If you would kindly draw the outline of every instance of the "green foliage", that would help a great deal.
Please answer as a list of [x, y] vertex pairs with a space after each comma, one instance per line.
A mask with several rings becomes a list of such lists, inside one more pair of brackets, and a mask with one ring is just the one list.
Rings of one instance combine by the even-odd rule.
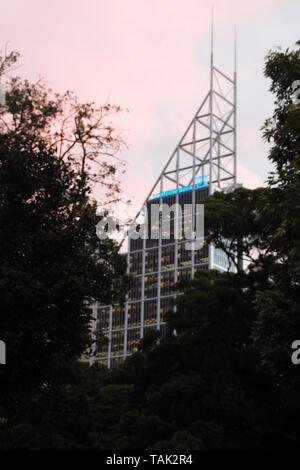
[[[292, 81], [300, 79], [300, 45], [294, 50], [270, 52], [266, 60], [265, 74], [271, 81], [271, 90], [275, 95], [275, 112], [264, 126], [264, 136], [271, 144], [269, 157], [275, 167], [266, 187], [252, 191], [241, 187], [231, 194], [217, 193], [206, 204], [207, 239], [227, 252], [242, 255], [248, 263], [246, 272], [241, 270], [235, 256], [231, 256], [231, 262], [236, 265], [237, 272], [200, 271], [194, 279], [181, 285], [182, 295], [177, 296], [177, 311], [167, 314], [168, 334], [157, 343], [157, 332], [146, 336], [137, 351], [119, 368], [111, 371], [95, 366], [91, 368], [73, 362], [70, 374], [54, 388], [47, 387], [40, 396], [33, 395], [24, 413], [0, 419], [0, 440], [2, 448], [22, 448], [175, 449], [299, 449], [300, 441], [300, 383], [298, 369], [291, 362], [291, 343], [300, 337], [300, 240], [299, 235], [300, 181], [299, 177], [300, 147], [299, 106], [292, 101]], [[3, 279], [0, 289], [1, 303], [7, 307], [13, 305], [11, 326], [21, 324], [26, 334], [15, 339], [17, 346], [29, 338], [39, 341], [43, 352], [45, 337], [37, 332], [57, 335], [56, 324], [61, 328], [61, 336], [65, 341], [69, 327], [76, 317], [78, 338], [72, 330], [67, 345], [74, 356], [80, 348], [84, 322], [64, 302], [73, 302], [72, 296], [87, 300], [95, 296], [103, 271], [97, 279], [97, 270], [91, 261], [89, 273], [78, 279], [72, 263], [78, 264], [77, 256], [87, 258], [86, 250], [95, 249], [88, 223], [71, 225], [76, 235], [72, 241], [84, 251], [72, 250], [53, 227], [62, 226], [68, 235], [69, 226], [56, 209], [49, 213], [41, 209], [65, 198], [72, 207], [69, 171], [79, 171], [74, 161], [58, 161], [46, 145], [39, 147], [39, 159], [43, 169], [37, 172], [38, 180], [48, 182], [48, 165], [54, 174], [67, 174], [66, 180], [60, 177], [51, 184], [51, 201], [40, 196], [32, 201], [32, 191], [27, 190], [33, 180], [32, 168], [20, 163], [9, 170], [6, 154], [18, 160], [18, 153], [4, 141], [0, 146], [3, 162], [0, 171], [6, 171], [2, 186], [8, 206], [2, 209], [10, 222], [3, 228], [5, 247], [2, 256], [4, 260]], [[71, 320], [62, 327], [58, 317], [53, 327], [53, 311], [49, 316], [45, 310], [58, 297]], [[81, 199], [81, 209], [87, 209], [86, 221], [90, 222], [93, 211], [86, 199]], [[33, 307], [29, 314], [20, 313], [20, 307], [28, 297]], [[110, 276], [106, 285], [102, 279], [102, 293], [113, 295]], [[31, 196], [30, 204], [36, 204], [36, 211], [28, 211], [23, 194]], [[82, 231], [89, 234], [87, 246], [78, 241]], [[46, 244], [37, 236], [31, 226], [39, 228], [45, 236]], [[59, 347], [55, 352], [63, 366], [66, 359]], [[37, 253], [42, 265], [35, 266], [32, 252]], [[64, 255], [68, 258], [67, 273], [64, 278]], [[5, 262], [5, 253], [9, 253], [13, 263]], [[31, 152], [23, 154], [31, 162]], [[55, 278], [61, 289], [56, 290]], [[13, 182], [6, 186], [7, 177]], [[30, 224], [25, 223], [29, 216], [32, 220]], [[56, 261], [57, 249], [61, 255]], [[17, 180], [22, 188], [17, 190]]]
[[[97, 110], [93, 105], [80, 105], [72, 94], [54, 95], [40, 82], [33, 84], [18, 78], [7, 78], [6, 102], [0, 106], [0, 331], [0, 336], [7, 346], [7, 366], [0, 369], [0, 402], [5, 408], [8, 416], [17, 414], [26, 415], [29, 402], [36, 400], [44, 391], [64, 382], [74, 361], [78, 359], [89, 343], [90, 304], [95, 300], [108, 302], [118, 295], [124, 283], [125, 262], [119, 254], [117, 245], [109, 240], [100, 241], [96, 236], [95, 227], [99, 219], [96, 213], [97, 207], [90, 195], [95, 178], [111, 193], [119, 191], [117, 182], [113, 180], [116, 169], [115, 164], [109, 164], [103, 155], [110, 150], [112, 154], [121, 145], [121, 141], [109, 124], [111, 114], [120, 110], [109, 105]], [[3, 58], [0, 64], [0, 73], [7, 73], [17, 58], [16, 53]]]

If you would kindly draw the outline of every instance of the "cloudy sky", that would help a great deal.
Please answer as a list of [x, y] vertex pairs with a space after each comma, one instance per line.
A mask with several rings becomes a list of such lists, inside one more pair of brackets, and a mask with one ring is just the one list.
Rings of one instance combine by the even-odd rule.
[[[96, 101], [99, 105], [108, 99], [130, 110], [122, 119], [129, 148], [121, 155], [127, 162], [127, 171], [123, 181], [124, 193], [138, 204], [142, 202], [205, 95], [209, 84], [209, 44], [211, 4], [208, 0], [48, 0], [11, 0], [1, 4], [0, 29], [2, 50], [8, 40], [11, 49], [17, 49], [22, 56], [18, 73], [34, 81], [42, 75], [56, 91], [74, 90], [82, 101]], [[215, 62], [218, 67], [231, 74], [233, 63], [233, 30], [236, 23], [238, 39], [238, 180], [250, 187], [256, 187], [265, 180], [270, 167], [267, 161], [267, 147], [261, 140], [260, 128], [263, 122], [272, 112], [272, 97], [268, 91], [269, 83], [263, 76], [264, 58], [269, 49], [279, 46], [283, 48], [292, 47], [300, 37], [300, 0], [214, 0], [215, 20]]]

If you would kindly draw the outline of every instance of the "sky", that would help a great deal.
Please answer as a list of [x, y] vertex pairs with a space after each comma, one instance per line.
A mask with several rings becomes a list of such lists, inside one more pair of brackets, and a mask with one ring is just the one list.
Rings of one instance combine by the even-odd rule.
[[[4, 49], [5, 44], [21, 53], [20, 66], [17, 71], [19, 75], [35, 81], [42, 76], [55, 91], [73, 90], [82, 101], [94, 101], [100, 105], [108, 100], [129, 110], [117, 124], [123, 128], [128, 147], [121, 156], [126, 162], [127, 170], [122, 180], [124, 195], [138, 205], [142, 203], [207, 92], [209, 87], [210, 23], [212, 3], [205, 0], [68, 0], [11, 0], [1, 4], [0, 31], [0, 48]], [[300, 0], [214, 0], [215, 30], [215, 64], [230, 75], [233, 69], [233, 48], [234, 24], [237, 29], [238, 55], [237, 132], [238, 154], [238, 181], [251, 188], [264, 184], [271, 167], [267, 159], [268, 147], [261, 139], [261, 126], [273, 109], [273, 98], [268, 90], [270, 82], [263, 76], [264, 58], [270, 49], [280, 46], [284, 49], [291, 47], [300, 39]]]

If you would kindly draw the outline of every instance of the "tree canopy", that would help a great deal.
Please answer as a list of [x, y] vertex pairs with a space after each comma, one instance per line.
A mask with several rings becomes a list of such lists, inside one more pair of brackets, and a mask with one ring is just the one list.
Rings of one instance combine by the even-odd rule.
[[[300, 50], [298, 42], [294, 50], [274, 50], [267, 55], [264, 72], [275, 98], [274, 114], [263, 125], [263, 136], [270, 144], [269, 158], [273, 165], [266, 187], [253, 190], [239, 188], [230, 194], [218, 193], [206, 200], [205, 213], [209, 241], [228, 252], [243, 254], [248, 267], [243, 271], [237, 263], [235, 272], [199, 271], [193, 280], [181, 284], [176, 311], [167, 314], [168, 335], [157, 344], [157, 334], [146, 336], [135, 353], [120, 367], [111, 371], [96, 365], [90, 368], [73, 362], [73, 375], [64, 379], [56, 389], [47, 388], [28, 414], [8, 419], [0, 427], [2, 448], [17, 448], [178, 449], [298, 449], [300, 444], [299, 414], [300, 410], [298, 398], [300, 392], [299, 369], [291, 362], [292, 342], [300, 337], [300, 233], [299, 229], [300, 185], [300, 105], [293, 100], [293, 83], [300, 76]], [[82, 347], [83, 303], [96, 296], [100, 282], [112, 296], [112, 277], [103, 285], [104, 269], [99, 273], [94, 253], [93, 234], [89, 231], [94, 212], [86, 193], [81, 201], [79, 221], [68, 223], [69, 212], [57, 208], [73, 207], [82, 182], [72, 161], [59, 159], [46, 140], [32, 153], [26, 148], [4, 133], [0, 138], [1, 172], [6, 172], [12, 183], [1, 187], [4, 194], [1, 208], [9, 223], [1, 224], [4, 242], [0, 295], [5, 312], [1, 334], [22, 327], [14, 339], [18, 351], [33, 345], [32, 338], [39, 342], [42, 352], [55, 347], [49, 339], [56, 338], [60, 346], [48, 357], [47, 370], [41, 374], [43, 381], [51, 369], [51, 358], [58, 357], [64, 362], [65, 352], [71, 350], [75, 357]], [[26, 310], [21, 308], [27, 298], [33, 308]], [[78, 273], [78, 264], [83, 263], [83, 280]], [[70, 333], [70, 324], [79, 326]], [[65, 242], [71, 238], [74, 248]], [[38, 369], [42, 361], [31, 365]], [[34, 263], [36, 253], [41, 263]], [[110, 256], [117, 256], [111, 247]], [[53, 194], [50, 201], [44, 195]], [[34, 353], [28, 359], [29, 367]]]
[[74, 94], [67, 92], [63, 95], [55, 94], [42, 82], [32, 83], [8, 74], [19, 56], [13, 52], [0, 59], [0, 78], [6, 81], [6, 98], [0, 107], [0, 336], [7, 346], [7, 366], [0, 368], [0, 401], [7, 413], [26, 412], [36, 395], [64, 381], [73, 362], [77, 360], [89, 343], [90, 304], [95, 300], [107, 302], [118, 295], [126, 268], [117, 244], [109, 240], [98, 240], [94, 227], [98, 222], [97, 205], [92, 196], [93, 185], [98, 182], [104, 189], [103, 203], [118, 197], [120, 189], [117, 177], [118, 165], [115, 157], [124, 140], [112, 126], [111, 119], [121, 109], [108, 103], [99, 108], [92, 104], [80, 104]]

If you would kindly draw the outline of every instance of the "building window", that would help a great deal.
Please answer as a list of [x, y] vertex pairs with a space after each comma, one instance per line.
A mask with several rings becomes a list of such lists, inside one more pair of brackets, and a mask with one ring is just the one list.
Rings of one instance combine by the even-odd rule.
[[157, 272], [158, 270], [158, 249], [152, 249], [146, 251], [145, 266], [145, 271], [148, 272]]
[[135, 277], [133, 280], [131, 288], [129, 292], [129, 299], [132, 300], [137, 300], [141, 298], [141, 291], [142, 281], [142, 277]]
[[115, 356], [118, 355], [123, 355], [124, 349], [124, 331], [118, 332], [114, 332], [113, 330], [111, 337], [111, 355]]
[[187, 281], [191, 279], [191, 269], [180, 269], [182, 270], [178, 270], [177, 276], [178, 282], [180, 282]]
[[195, 251], [195, 264], [206, 264], [208, 263], [209, 249], [208, 245], [206, 244], [200, 249]]
[[144, 324], [148, 324], [157, 323], [157, 300], [152, 300], [150, 301], [146, 301], [144, 304]]
[[145, 298], [152, 298], [157, 297], [157, 290], [158, 286], [157, 285], [158, 281], [158, 277], [156, 273], [155, 275], [149, 275], [145, 276], [145, 293], [144, 291]]
[[187, 266], [191, 265], [192, 259], [192, 251], [187, 249], [186, 248], [186, 243], [181, 243], [183, 244], [178, 245], [178, 266]]
[[161, 295], [167, 295], [173, 292], [174, 290], [174, 271], [170, 271], [172, 272], [165, 272], [161, 273]]
[[113, 328], [124, 328], [125, 318], [125, 306], [121, 307], [122, 306], [115, 306], [113, 307], [112, 316], [112, 324]]
[[135, 274], [141, 274], [142, 272], [142, 266], [143, 256], [142, 252], [138, 252], [130, 255], [130, 273]]
[[161, 268], [164, 269], [174, 269], [175, 247], [173, 244], [172, 246], [164, 247], [162, 248], [161, 257]]
[[131, 353], [136, 351], [140, 340], [140, 329], [138, 328], [134, 328], [136, 329], [128, 329], [127, 334], [127, 353]]
[[138, 251], [143, 249], [143, 239], [141, 238], [139, 238], [135, 240], [131, 238], [130, 239], [129, 244], [130, 248], [130, 252]]
[[138, 303], [134, 303], [128, 304], [128, 325], [131, 326], [139, 325], [141, 321], [141, 302], [136, 302]]

